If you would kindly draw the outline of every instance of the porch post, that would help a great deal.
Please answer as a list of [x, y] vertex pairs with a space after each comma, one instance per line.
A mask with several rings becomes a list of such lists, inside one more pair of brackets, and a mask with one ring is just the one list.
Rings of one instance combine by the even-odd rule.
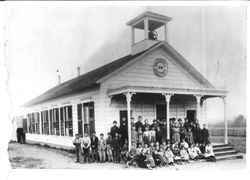
[[130, 151], [131, 148], [131, 114], [130, 110], [131, 112], [131, 108], [130, 106], [132, 95], [135, 93], [127, 92], [123, 94], [126, 96], [127, 108], [127, 114], [128, 130], [128, 147]]
[[170, 102], [171, 96], [174, 94], [161, 94], [165, 96], [166, 104], [166, 113], [167, 127], [167, 139], [170, 140], [170, 124], [169, 120], [170, 116], [169, 111]]
[[38, 112], [39, 126], [39, 134], [42, 134], [42, 119], [41, 112]]
[[200, 122], [201, 122], [200, 117], [200, 107], [201, 97], [203, 96], [199, 95], [193, 95], [196, 97], [197, 105], [197, 117], [196, 117], [199, 121]]
[[58, 118], [59, 128], [59, 136], [61, 136], [61, 118], [60, 111], [60, 107], [58, 107], [58, 116], [59, 120]]
[[221, 98], [223, 99], [224, 107], [224, 120], [225, 128], [224, 126], [225, 131], [224, 136], [224, 143], [227, 144], [228, 144], [228, 127], [227, 122], [226, 107], [226, 96], [222, 96]]
[[51, 123], [50, 113], [50, 109], [48, 109], [48, 121], [49, 131], [49, 135], [51, 135], [51, 126], [50, 121]]

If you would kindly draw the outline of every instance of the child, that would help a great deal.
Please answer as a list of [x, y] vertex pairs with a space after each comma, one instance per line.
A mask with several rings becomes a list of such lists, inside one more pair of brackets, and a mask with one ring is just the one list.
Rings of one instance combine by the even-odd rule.
[[121, 158], [124, 163], [126, 163], [126, 155], [128, 152], [128, 141], [126, 138], [121, 152]]
[[141, 154], [143, 149], [142, 144], [143, 143], [139, 143], [138, 146], [139, 147], [135, 150], [137, 150], [137, 154]]
[[199, 142], [198, 144], [197, 142], [194, 148], [196, 151], [198, 155], [199, 160], [200, 159], [204, 157], [204, 156], [201, 151], [199, 146]]
[[105, 153], [106, 147], [106, 142], [104, 138], [104, 134], [102, 133], [101, 132], [99, 141], [98, 145], [98, 149], [99, 153], [100, 163], [104, 163], [106, 159], [106, 151]]
[[138, 142], [137, 143], [138, 139], [138, 136], [136, 131], [135, 126], [133, 126], [131, 132], [131, 142], [132, 144], [135, 143], [137, 144]]
[[99, 141], [97, 136], [96, 138], [96, 133], [97, 132], [93, 131], [91, 139], [91, 152], [92, 162], [98, 161], [98, 143]]
[[158, 154], [161, 161], [161, 163], [163, 166], [167, 166], [168, 161], [167, 160], [165, 156], [165, 153], [161, 147], [158, 151]]
[[205, 148], [205, 152], [204, 156], [208, 162], [209, 161], [216, 162], [216, 160], [215, 156], [213, 152], [213, 148], [210, 142], [208, 142]]
[[146, 154], [147, 150], [149, 150], [148, 145], [149, 144], [144, 144], [144, 146], [142, 150], [142, 153]]
[[174, 162], [174, 155], [172, 151], [171, 151], [169, 147], [167, 147], [165, 152], [165, 156], [168, 162], [168, 165], [175, 165], [173, 164]]
[[186, 151], [189, 147], [189, 146], [187, 142], [186, 143], [185, 139], [182, 139], [182, 141], [180, 145], [181, 150], [183, 146], [184, 147]]
[[190, 127], [188, 128], [187, 137], [187, 141], [189, 144], [190, 145], [194, 143], [193, 135], [192, 128]]
[[75, 139], [73, 141], [73, 145], [75, 146], [76, 158], [77, 158], [76, 163], [79, 163], [79, 158], [81, 150], [81, 141], [79, 137], [79, 134], [75, 134]]
[[182, 160], [189, 163], [189, 155], [187, 151], [183, 145], [180, 151], [180, 155]]
[[176, 143], [175, 141], [173, 145], [172, 143], [172, 149], [175, 149], [173, 148], [178, 147], [179, 149], [178, 141], [176, 141]]
[[119, 163], [120, 161], [120, 156], [121, 144], [120, 140], [119, 135], [118, 133], [115, 133], [115, 137], [113, 139], [112, 144], [112, 148], [114, 153], [113, 154], [114, 163]]
[[153, 125], [150, 131], [150, 142], [151, 142], [155, 143], [156, 141], [156, 135], [155, 128]]
[[178, 146], [175, 146], [172, 152], [173, 152], [174, 156], [174, 160], [177, 164], [181, 164], [180, 160], [181, 162], [180, 151], [180, 150]]
[[166, 141], [163, 141], [162, 145], [163, 151], [166, 151], [167, 148]]
[[163, 137], [160, 126], [157, 126], [156, 131], [156, 141], [160, 143], [162, 142]]
[[150, 142], [150, 132], [148, 126], [145, 126], [145, 131], [143, 133], [143, 140], [144, 144], [149, 144]]
[[129, 165], [137, 165], [138, 156], [135, 143], [133, 143], [130, 150], [127, 154], [126, 159], [126, 167], [129, 167]]
[[146, 153], [146, 160], [149, 162], [150, 166], [150, 167], [155, 168], [155, 162], [153, 158], [152, 154], [149, 148], [147, 149], [145, 155]]
[[89, 138], [87, 133], [84, 133], [84, 135], [82, 139], [81, 145], [83, 152], [84, 162], [88, 162], [86, 161], [90, 162], [89, 157], [90, 146], [91, 142], [90, 137]]
[[209, 132], [207, 128], [206, 129], [206, 124], [203, 124], [203, 129], [201, 130], [202, 142], [206, 144], [208, 143], [209, 139]]
[[106, 140], [106, 149], [109, 163], [110, 162], [113, 160], [112, 155], [112, 138], [111, 133], [107, 133], [108, 136]]
[[138, 127], [138, 134], [137, 132], [138, 138], [138, 144], [143, 144], [143, 134], [141, 126], [139, 129]]
[[188, 152], [191, 160], [193, 160], [197, 161], [198, 159], [198, 154], [194, 147], [196, 146], [193, 144], [192, 143], [189, 149], [188, 147]]
[[204, 143], [200, 145], [200, 149], [202, 154], [206, 154], [205, 153], [206, 144]]

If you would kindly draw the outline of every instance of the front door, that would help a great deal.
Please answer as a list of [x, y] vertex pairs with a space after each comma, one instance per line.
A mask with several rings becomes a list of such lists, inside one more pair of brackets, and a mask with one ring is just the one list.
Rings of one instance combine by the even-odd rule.
[[156, 107], [156, 118], [162, 120], [160, 119], [164, 119], [162, 118], [166, 119], [166, 104], [157, 104]]
[[196, 110], [187, 110], [186, 112], [186, 116], [189, 120], [189, 123], [192, 122], [194, 123], [196, 118]]
[[125, 110], [121, 110], [120, 113], [120, 123], [121, 125], [122, 118], [125, 117], [126, 119], [126, 124], [127, 122], [127, 111]]

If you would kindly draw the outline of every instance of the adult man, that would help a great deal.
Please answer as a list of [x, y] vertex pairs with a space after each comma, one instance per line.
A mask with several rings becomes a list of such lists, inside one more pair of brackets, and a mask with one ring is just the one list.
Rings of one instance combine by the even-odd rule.
[[117, 121], [113, 121], [113, 126], [111, 128], [110, 133], [112, 137], [113, 138], [114, 138], [116, 133], [118, 133], [119, 135], [120, 131], [119, 127], [117, 127]]
[[153, 122], [150, 127], [152, 129], [153, 126], [156, 130], [157, 126], [159, 126], [156, 119], [154, 119]]
[[81, 146], [83, 151], [83, 157], [84, 157], [83, 161], [85, 162], [89, 162], [89, 153], [91, 141], [90, 138], [89, 138], [87, 133], [85, 132], [81, 142]]
[[138, 116], [138, 120], [135, 124], [136, 130], [137, 132], [138, 130], [141, 126], [142, 131], [144, 131], [144, 127], [142, 122], [140, 121], [142, 121], [142, 117], [140, 116]]
[[125, 117], [123, 117], [120, 125], [121, 140], [121, 145], [123, 146], [125, 142], [125, 139], [129, 138], [128, 137], [128, 127], [127, 122]]
[[207, 144], [209, 141], [209, 132], [206, 127], [206, 124], [203, 124], [203, 129], [201, 131], [202, 139], [202, 143], [203, 143]]
[[91, 143], [91, 150], [92, 162], [94, 162], [98, 160], [98, 140], [99, 142], [97, 135], [96, 137], [96, 132], [94, 131], [92, 132]]

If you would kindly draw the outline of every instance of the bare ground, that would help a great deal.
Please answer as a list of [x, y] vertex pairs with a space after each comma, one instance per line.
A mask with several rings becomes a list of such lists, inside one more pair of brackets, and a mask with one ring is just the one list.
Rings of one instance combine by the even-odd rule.
[[[33, 169], [31, 168], [40, 169], [134, 169], [133, 167], [125, 168], [124, 164], [102, 163], [81, 164], [75, 163], [75, 155], [64, 151], [32, 145], [14, 143], [10, 143], [8, 148], [10, 164], [13, 169], [22, 168], [26, 168]], [[158, 168], [155, 170], [237, 170], [241, 170], [246, 168], [246, 162], [245, 157], [242, 159], [238, 159], [219, 161], [215, 163], [205, 162], [195, 162], [187, 164], [180, 165], [176, 165], [172, 167], [168, 167]]]

